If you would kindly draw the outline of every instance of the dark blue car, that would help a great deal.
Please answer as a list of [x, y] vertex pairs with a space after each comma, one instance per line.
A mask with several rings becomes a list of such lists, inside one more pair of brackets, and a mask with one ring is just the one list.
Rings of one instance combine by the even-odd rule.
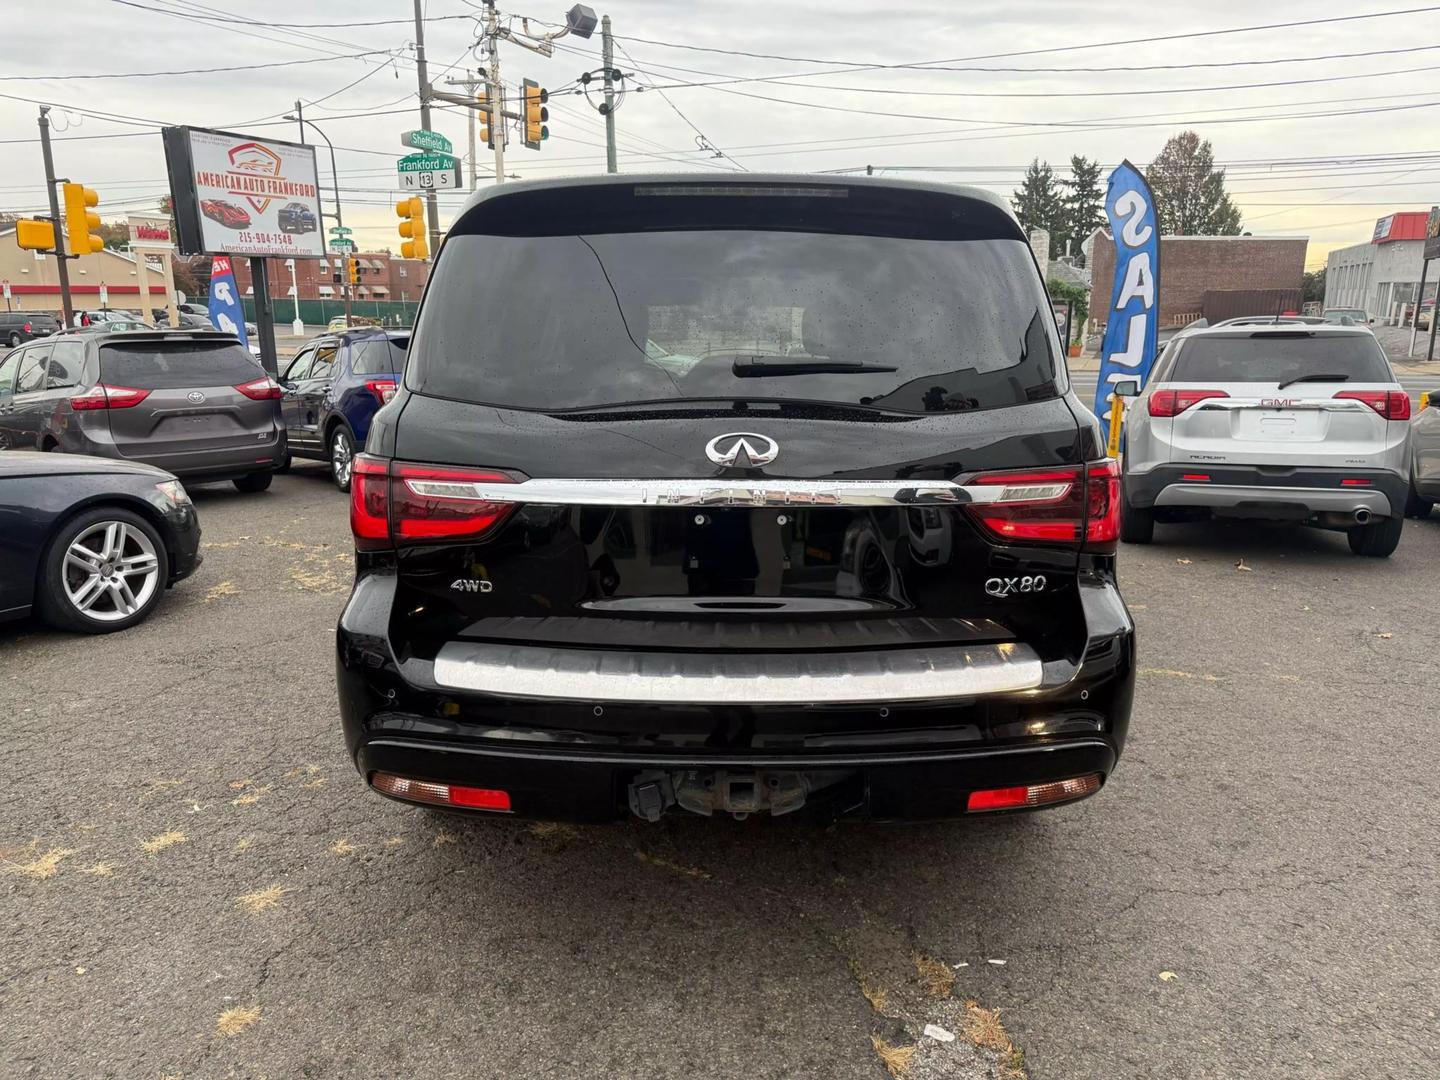
[[282, 412], [288, 435], [289, 453], [278, 472], [289, 467], [290, 456], [330, 462], [333, 480], [342, 492], [350, 489], [352, 459], [364, 447], [373, 414], [394, 396], [404, 367], [410, 331], [391, 331], [369, 326], [321, 337], [307, 343], [281, 370]]
[[278, 226], [282, 232], [291, 233], [305, 233], [317, 230], [319, 226], [314, 213], [302, 203], [293, 202], [281, 207], [277, 214]]

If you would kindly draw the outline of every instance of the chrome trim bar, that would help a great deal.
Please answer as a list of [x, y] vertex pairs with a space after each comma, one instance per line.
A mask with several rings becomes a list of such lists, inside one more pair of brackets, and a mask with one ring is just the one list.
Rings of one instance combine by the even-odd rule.
[[879, 704], [963, 698], [1035, 689], [1043, 682], [1043, 663], [1029, 646], [1017, 643], [936, 648], [820, 653], [639, 653], [452, 641], [442, 647], [434, 662], [434, 680], [442, 687], [504, 696], [595, 703], [753, 706]]
[[814, 481], [807, 480], [579, 479], [530, 479], [520, 483], [406, 481], [417, 494], [469, 500], [548, 505], [690, 507], [785, 507], [952, 506], [998, 502], [1053, 501], [1069, 491], [1069, 483], [964, 486], [945, 480], [918, 482], [850, 480]]

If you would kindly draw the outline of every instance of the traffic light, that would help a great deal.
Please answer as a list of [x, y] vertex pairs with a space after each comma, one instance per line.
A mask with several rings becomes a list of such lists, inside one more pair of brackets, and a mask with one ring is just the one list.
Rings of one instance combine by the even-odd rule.
[[97, 192], [77, 183], [64, 183], [63, 188], [65, 211], [66, 240], [71, 255], [85, 255], [101, 251], [104, 245], [101, 237], [92, 231], [101, 225], [100, 215], [89, 208], [98, 205], [99, 200]]
[[358, 284], [360, 275], [360, 261], [356, 258], [346, 258], [346, 264], [348, 281], [353, 285]]
[[22, 249], [53, 252], [55, 248], [55, 226], [50, 220], [18, 219], [15, 223], [17, 244]]
[[396, 214], [402, 219], [398, 227], [399, 234], [402, 238], [401, 251], [402, 257], [409, 259], [427, 259], [429, 253], [426, 238], [426, 229], [424, 217], [424, 205], [421, 199], [417, 196], [401, 200], [396, 203]]
[[522, 83], [523, 87], [524, 121], [524, 147], [540, 150], [541, 142], [549, 137], [548, 127], [543, 124], [548, 120], [548, 110], [545, 106], [548, 101], [548, 91], [532, 80], [524, 79]]
[[480, 124], [479, 139], [493, 150], [493, 143], [491, 139], [491, 116], [487, 90], [479, 89], [476, 94], [477, 108], [480, 118]]

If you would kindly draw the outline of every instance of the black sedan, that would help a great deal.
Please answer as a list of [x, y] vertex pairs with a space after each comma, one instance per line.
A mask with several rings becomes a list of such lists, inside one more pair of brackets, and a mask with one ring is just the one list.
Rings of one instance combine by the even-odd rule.
[[107, 633], [131, 627], [147, 617], [168, 587], [192, 573], [200, 563], [198, 516], [182, 484], [171, 473], [140, 463], [87, 456], [8, 451], [0, 454], [0, 620], [25, 617], [33, 611], [57, 629], [86, 633]]

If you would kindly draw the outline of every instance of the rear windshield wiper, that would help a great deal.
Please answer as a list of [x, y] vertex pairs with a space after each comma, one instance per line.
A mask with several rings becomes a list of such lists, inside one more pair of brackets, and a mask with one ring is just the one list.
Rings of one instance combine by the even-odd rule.
[[1315, 373], [1298, 376], [1278, 384], [1277, 389], [1283, 389], [1296, 383], [1309, 382], [1341, 382], [1348, 381], [1349, 375], [1341, 373]]
[[761, 356], [740, 356], [732, 362], [732, 373], [739, 378], [751, 378], [819, 373], [848, 373], [893, 372], [898, 370], [898, 366], [837, 361], [826, 359], [803, 359]]

